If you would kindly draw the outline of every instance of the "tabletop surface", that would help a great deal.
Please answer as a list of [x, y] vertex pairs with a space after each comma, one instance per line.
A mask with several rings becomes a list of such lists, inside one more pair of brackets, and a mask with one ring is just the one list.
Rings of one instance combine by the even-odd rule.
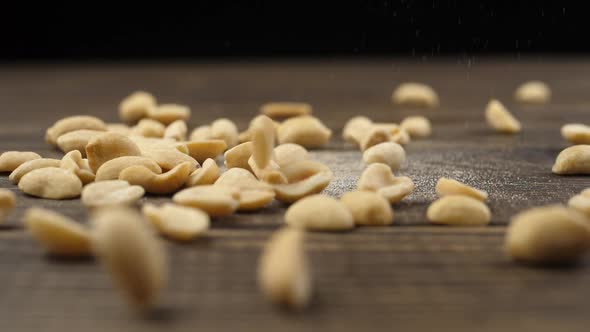
[[[67, 261], [46, 257], [23, 229], [20, 220], [25, 209], [34, 205], [54, 209], [86, 224], [87, 214], [79, 200], [51, 201], [24, 196], [8, 181], [8, 173], [0, 174], [0, 187], [12, 189], [17, 196], [17, 209], [0, 229], [0, 331], [246, 331], [353, 331], [364, 330], [535, 331], [588, 331], [590, 299], [590, 260], [570, 268], [540, 268], [513, 264], [501, 250], [506, 226], [512, 215], [528, 207], [563, 202], [590, 184], [588, 176], [556, 176], [550, 172], [557, 153], [568, 145], [558, 133], [562, 123], [586, 122], [590, 100], [590, 62], [579, 59], [473, 60], [439, 62], [366, 59], [298, 62], [158, 63], [0, 65], [0, 150], [36, 151], [43, 156], [60, 158], [62, 154], [44, 143], [44, 130], [61, 117], [78, 114], [91, 114], [116, 123], [118, 101], [137, 88], [153, 92], [159, 101], [186, 104], [193, 110], [189, 128], [228, 116], [243, 130], [263, 102], [282, 100], [305, 101], [314, 105], [314, 113], [334, 131], [333, 140], [324, 148], [312, 151], [312, 157], [327, 164], [336, 176], [324, 193], [337, 197], [354, 189], [363, 167], [359, 150], [341, 140], [341, 129], [348, 117], [364, 114], [379, 122], [398, 122], [407, 115], [425, 114], [433, 123], [433, 137], [413, 141], [406, 146], [407, 160], [398, 174], [412, 177], [417, 189], [400, 203], [394, 205], [395, 221], [393, 227], [362, 227], [346, 233], [310, 233], [306, 240], [316, 291], [311, 307], [300, 314], [275, 309], [260, 295], [255, 278], [258, 257], [268, 236], [282, 225], [286, 206], [277, 202], [257, 213], [241, 213], [214, 221], [209, 236], [185, 245], [165, 241], [171, 264], [171, 280], [164, 292], [164, 307], [153, 317], [137, 317], [113, 289], [109, 278], [93, 260]], [[457, 228], [428, 225], [424, 211], [436, 197], [433, 185], [444, 175], [488, 191], [493, 223], [489, 227]], [[441, 107], [431, 110], [413, 110], [390, 105], [390, 93], [396, 85], [409, 80], [431, 84], [441, 97]], [[498, 134], [487, 127], [482, 113], [490, 97], [499, 98], [523, 123], [523, 132], [514, 136]], [[524, 106], [514, 103], [512, 93], [521, 81], [540, 79], [551, 85], [554, 99], [546, 106]], [[167, 197], [148, 197], [144, 201], [167, 201]]]

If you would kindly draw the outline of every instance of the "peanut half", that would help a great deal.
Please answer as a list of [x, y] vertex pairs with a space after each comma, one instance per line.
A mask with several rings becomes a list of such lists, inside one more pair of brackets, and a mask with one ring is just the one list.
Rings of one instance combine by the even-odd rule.
[[95, 181], [101, 181], [114, 180], [118, 179], [121, 172], [126, 168], [133, 166], [143, 166], [147, 168], [152, 172], [156, 174], [161, 174], [162, 170], [160, 166], [153, 160], [149, 158], [145, 157], [137, 156], [124, 156], [122, 157], [115, 158], [106, 162], [99, 167], [96, 173]]
[[247, 170], [240, 168], [232, 168], [223, 173], [215, 183], [215, 185], [221, 185], [239, 189], [240, 193], [239, 204], [238, 210], [243, 211], [252, 211], [262, 208], [270, 203], [275, 198], [275, 193], [272, 186], [259, 180]]
[[357, 189], [360, 190], [373, 191], [384, 197], [391, 203], [395, 203], [400, 201], [414, 190], [414, 183], [410, 178], [403, 176], [395, 177], [389, 166], [379, 163], [375, 163], [369, 165], [363, 172], [357, 183]]
[[91, 139], [86, 147], [86, 153], [90, 167], [95, 173], [102, 164], [112, 159], [123, 156], [141, 156], [141, 152], [138, 146], [129, 138], [120, 134], [109, 132], [96, 136]]
[[156, 101], [155, 97], [151, 94], [147, 92], [141, 91], [137, 91], [123, 99], [119, 106], [119, 116], [123, 122], [136, 122], [148, 115], [152, 109], [156, 107]]
[[166, 127], [164, 134], [164, 138], [168, 138], [173, 139], [177, 141], [182, 141], [186, 140], [187, 133], [188, 129], [185, 121], [183, 120], [176, 120]]
[[242, 143], [226, 151], [224, 155], [224, 162], [225, 166], [229, 169], [234, 168], [241, 168], [251, 170], [248, 161], [252, 155], [253, 145], [252, 141], [247, 141], [249, 142]]
[[347, 121], [343, 129], [342, 135], [343, 139], [351, 143], [359, 145], [362, 139], [368, 130], [372, 127], [373, 123], [368, 117], [362, 116], [355, 116]]
[[201, 163], [208, 159], [214, 159], [221, 155], [227, 149], [227, 145], [224, 140], [216, 139], [209, 139], [211, 140], [193, 141], [189, 141], [181, 142], [186, 146], [188, 150], [188, 154], [198, 162]]
[[319, 119], [311, 116], [300, 116], [296, 117], [290, 118], [279, 125], [277, 132], [277, 137], [279, 144], [290, 143], [298, 144], [306, 148], [317, 148], [327, 143], [332, 135], [332, 131], [325, 126]]
[[107, 180], [86, 185], [83, 189], [81, 195], [81, 200], [84, 205], [90, 208], [118, 205], [131, 205], [137, 202], [144, 195], [145, 191], [141, 186], [131, 185], [126, 181], [120, 180]]
[[249, 129], [252, 142], [252, 156], [254, 160], [259, 168], [265, 168], [273, 158], [275, 138], [275, 130], [273, 122], [270, 118], [264, 115], [260, 115], [252, 120]]
[[91, 116], [71, 116], [60, 120], [54, 123], [46, 132], [45, 138], [46, 142], [50, 144], [55, 146], [57, 143], [57, 139], [62, 135], [74, 131], [84, 129], [103, 131], [107, 130], [106, 124], [101, 120], [95, 117]]
[[206, 212], [209, 216], [216, 217], [230, 215], [239, 207], [240, 193], [239, 189], [221, 185], [203, 185], [185, 189], [177, 193], [173, 197], [173, 201], [178, 204], [190, 207], [198, 208]]
[[364, 151], [373, 146], [382, 143], [386, 142], [390, 142], [393, 140], [391, 134], [389, 130], [380, 126], [372, 126], [366, 131], [362, 137], [359, 145], [362, 151]]
[[171, 239], [183, 242], [190, 241], [198, 237], [204, 236], [208, 231], [210, 223], [210, 217], [204, 212], [195, 208], [180, 206], [170, 203], [166, 203], [159, 207], [151, 204], [147, 204], [143, 206], [142, 211], [145, 216], [159, 233]]
[[145, 118], [140, 120], [132, 129], [131, 134], [146, 137], [159, 138], [163, 138], [166, 130], [166, 126], [156, 120], [150, 119]]
[[220, 176], [221, 172], [215, 161], [212, 159], [206, 159], [203, 164], [202, 167], [197, 169], [191, 173], [186, 183], [186, 186], [189, 187], [200, 185], [204, 185], [213, 184]]
[[449, 195], [441, 198], [432, 203], [427, 210], [427, 217], [430, 222], [436, 224], [441, 224], [453, 226], [477, 226], [489, 224], [491, 218], [491, 214], [489, 209], [486, 204], [479, 200], [468, 196], [456, 195]]
[[561, 135], [568, 141], [574, 144], [590, 144], [590, 126], [582, 124], [572, 123], [574, 124], [567, 124], [561, 127]]
[[422, 138], [430, 136], [432, 132], [432, 127], [430, 121], [426, 117], [422, 116], [411, 116], [403, 119], [400, 124], [400, 128], [401, 128], [407, 132], [411, 138]]
[[149, 158], [153, 160], [160, 166], [163, 171], [168, 171], [176, 167], [181, 164], [186, 163], [190, 164], [190, 173], [197, 169], [200, 165], [195, 159], [190, 156], [175, 149], [148, 149], [142, 151], [143, 156]]
[[590, 174], [590, 145], [575, 145], [562, 150], [558, 155], [551, 171], [556, 174]]
[[516, 90], [514, 94], [515, 99], [521, 103], [536, 104], [543, 104], [549, 102], [551, 95], [551, 91], [548, 85], [541, 81], [529, 81], [520, 85]]
[[192, 141], [196, 141], [207, 140], [212, 139], [211, 132], [211, 127], [208, 125], [203, 125], [193, 129], [190, 135], [190, 140]]
[[312, 107], [310, 104], [298, 102], [270, 102], [272, 103], [267, 103], [261, 106], [260, 112], [265, 115], [272, 118], [286, 118], [299, 116], [306, 115], [311, 115], [312, 111]]
[[85, 148], [89, 141], [94, 137], [105, 132], [103, 131], [84, 129], [69, 132], [58, 137], [57, 142], [57, 146], [65, 153], [75, 150], [79, 151], [84, 158], [86, 155]]
[[342, 231], [354, 228], [354, 219], [352, 214], [344, 203], [325, 195], [318, 194], [303, 198], [292, 205], [288, 208], [285, 214], [285, 222], [289, 225], [293, 227], [312, 230], [325, 231]]
[[0, 224], [2, 224], [5, 220], [7, 216], [11, 213], [14, 208], [16, 203], [16, 199], [14, 194], [10, 190], [6, 189], [0, 188]]
[[309, 159], [309, 153], [305, 148], [300, 145], [292, 143], [287, 143], [279, 145], [274, 148], [274, 159], [279, 167], [284, 167], [296, 162]]
[[410, 82], [401, 84], [392, 92], [392, 102], [396, 104], [417, 107], [429, 107], [431, 108], [439, 106], [439, 98], [435, 90], [426, 84]]
[[20, 165], [13, 171], [9, 174], [9, 179], [12, 183], [17, 184], [24, 175], [33, 170], [48, 167], [60, 167], [60, 160], [56, 159], [46, 158], [39, 159], [35, 159], [25, 162]]
[[12, 151], [8, 151], [0, 154], [0, 172], [12, 172], [22, 164], [29, 161], [37, 159], [41, 159], [40, 155], [34, 152]]
[[184, 185], [193, 169], [191, 162], [186, 162], [178, 165], [165, 173], [159, 174], [154, 173], [147, 167], [139, 165], [129, 167], [120, 172], [119, 179], [127, 181], [132, 185], [137, 185], [143, 187], [146, 192], [154, 194], [168, 194], [176, 192]]
[[384, 226], [392, 224], [394, 215], [393, 210], [388, 200], [376, 193], [368, 191], [355, 191], [346, 193], [340, 198], [341, 202], [345, 204], [352, 214], [355, 225], [380, 226]]
[[259, 260], [258, 271], [258, 283], [264, 295], [272, 302], [278, 305], [296, 309], [301, 309], [307, 306], [311, 300], [312, 292], [312, 282], [307, 259], [304, 247], [304, 232], [300, 230], [291, 228], [283, 228], [273, 234], [271, 238], [265, 246], [262, 254]]
[[165, 125], [169, 125], [175, 121], [180, 120], [186, 121], [190, 118], [191, 112], [190, 108], [184, 105], [174, 104], [161, 104], [156, 107], [148, 109], [148, 114], [147, 114], [149, 118], [160, 122]]
[[481, 201], [485, 201], [488, 197], [487, 192], [471, 187], [467, 185], [456, 180], [442, 177], [438, 180], [435, 188], [437, 195], [441, 196], [452, 195], [463, 195], [471, 197], [477, 199]]
[[78, 177], [72, 172], [65, 169], [54, 167], [48, 167], [33, 170], [24, 175], [21, 179], [18, 184], [19, 189], [25, 193], [33, 196], [50, 199], [65, 199], [78, 197], [82, 189], [82, 183]]
[[506, 109], [502, 103], [495, 99], [493, 99], [486, 105], [485, 115], [488, 125], [497, 131], [503, 133], [513, 134], [521, 131], [521, 125], [519, 121]]
[[231, 120], [224, 118], [219, 119], [211, 123], [210, 128], [210, 138], [215, 139], [221, 139], [225, 141], [229, 149], [235, 146], [239, 143], [239, 135], [238, 130], [235, 124]]
[[62, 159], [60, 163], [59, 167], [70, 171], [74, 173], [80, 180], [83, 184], [87, 184], [95, 180], [95, 175], [90, 168], [88, 160], [82, 158], [81, 154], [78, 150], [74, 150], [67, 153]]
[[392, 171], [396, 171], [401, 168], [402, 163], [405, 161], [405, 152], [404, 148], [400, 145], [396, 143], [389, 142], [380, 143], [372, 146], [363, 152], [363, 161], [367, 164], [378, 163], [382, 163], [388, 165]]

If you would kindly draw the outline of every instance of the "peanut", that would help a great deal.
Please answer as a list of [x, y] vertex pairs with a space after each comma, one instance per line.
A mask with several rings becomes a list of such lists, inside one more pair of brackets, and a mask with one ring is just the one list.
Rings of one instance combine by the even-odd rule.
[[552, 168], [552, 172], [556, 174], [590, 174], [590, 145], [574, 145], [561, 151], [557, 157], [555, 163]]
[[71, 116], [60, 120], [54, 123], [53, 126], [47, 129], [45, 137], [47, 143], [55, 146], [57, 143], [57, 139], [62, 135], [74, 131], [84, 129], [103, 131], [107, 130], [106, 124], [101, 120], [95, 117], [91, 116]]
[[304, 229], [326, 231], [340, 231], [354, 229], [354, 223], [353, 216], [345, 204], [335, 199], [325, 195], [316, 194], [311, 196], [306, 197], [296, 202], [288, 208], [285, 214], [285, 222], [290, 226]]
[[569, 207], [578, 211], [585, 214], [585, 215], [590, 217], [590, 195], [582, 193], [574, 196], [568, 201], [568, 205]]
[[188, 154], [192, 157], [198, 162], [201, 163], [208, 159], [214, 159], [223, 153], [227, 149], [227, 145], [224, 140], [214, 139], [209, 140], [195, 141], [186, 141], [182, 143], [186, 145], [188, 150]]
[[123, 156], [141, 156], [141, 152], [138, 146], [129, 138], [120, 134], [109, 132], [96, 136], [91, 139], [86, 147], [86, 153], [90, 167], [95, 173], [102, 164], [112, 159]]
[[272, 118], [286, 118], [299, 116], [306, 115], [310, 115], [312, 112], [312, 107], [310, 104], [297, 102], [274, 102], [270, 103], [267, 103], [261, 106], [260, 112], [265, 115]]
[[485, 201], [488, 197], [487, 192], [471, 187], [467, 185], [456, 180], [442, 177], [438, 180], [435, 188], [437, 195], [441, 196], [452, 195], [462, 195], [471, 197], [477, 199], [481, 201]]
[[191, 112], [190, 108], [186, 106], [182, 105], [174, 104], [161, 104], [156, 107], [148, 109], [148, 117], [152, 119], [160, 122], [165, 125], [168, 125], [177, 120], [181, 120], [186, 121], [190, 118]]
[[28, 231], [32, 236], [44, 249], [48, 253], [52, 255], [73, 257], [88, 256], [92, 255], [90, 235], [88, 231], [77, 222], [65, 216], [53, 211], [41, 208], [32, 207], [28, 209], [25, 213], [23, 220]]
[[249, 142], [242, 143], [226, 151], [224, 155], [225, 162], [224, 160], [225, 167], [229, 169], [234, 168], [241, 168], [251, 170], [251, 169], [248, 163], [249, 158], [252, 156], [253, 144], [250, 140]]
[[405, 161], [405, 152], [404, 148], [400, 145], [396, 143], [390, 142], [383, 142], [370, 147], [363, 154], [363, 159], [366, 164], [378, 163], [382, 163], [388, 165], [392, 171], [396, 171], [401, 168], [402, 163]]
[[489, 208], [482, 201], [468, 196], [456, 195], [449, 195], [441, 198], [432, 203], [427, 210], [427, 217], [429, 221], [435, 224], [443, 224], [453, 226], [474, 226], [485, 225], [489, 223], [491, 218], [491, 214]]
[[61, 199], [74, 198], [80, 195], [82, 188], [82, 183], [78, 177], [72, 172], [61, 168], [53, 167], [48, 167], [44, 168], [36, 169], [24, 175], [21, 179], [18, 184], [19, 189], [25, 193], [33, 196], [50, 199]]
[[151, 119], [146, 118], [140, 120], [131, 130], [131, 134], [145, 137], [160, 138], [164, 137], [165, 132], [167, 127], [158, 121]]
[[198, 209], [180, 206], [170, 203], [166, 203], [158, 207], [151, 204], [147, 204], [143, 206], [142, 211], [145, 216], [159, 233], [171, 239], [183, 242], [190, 241], [198, 237], [204, 236], [209, 228], [210, 222], [209, 216], [204, 212]]
[[7, 216], [11, 213], [14, 208], [16, 203], [16, 199], [14, 194], [10, 190], [6, 189], [0, 188], [0, 224], [2, 224], [5, 220]]
[[257, 164], [254, 161], [253, 157], [250, 157], [248, 161], [250, 168], [256, 177], [262, 181], [273, 184], [283, 184], [287, 183], [287, 180], [280, 170], [278, 164], [272, 160], [265, 168], [259, 168]]
[[347, 121], [344, 127], [342, 136], [345, 141], [359, 145], [366, 132], [372, 127], [373, 123], [368, 117], [362, 116], [355, 116]]
[[86, 155], [85, 147], [89, 143], [90, 139], [100, 134], [104, 133], [104, 131], [93, 130], [85, 129], [78, 130], [72, 131], [62, 135], [57, 138], [57, 146], [65, 153], [75, 150], [79, 151], [84, 158]]
[[407, 117], [401, 121], [400, 126], [403, 129], [408, 133], [411, 138], [422, 138], [430, 136], [432, 131], [431, 124], [427, 118], [423, 116], [411, 116]]
[[575, 124], [567, 124], [561, 127], [561, 135], [568, 141], [574, 144], [590, 144], [590, 127], [586, 125], [574, 123]]
[[208, 125], [205, 125], [194, 128], [190, 135], [190, 140], [193, 141], [197, 141], [208, 140], [212, 139], [211, 132], [211, 127]]
[[275, 161], [281, 168], [291, 164], [295, 162], [309, 159], [309, 153], [305, 148], [300, 145], [292, 143], [285, 143], [287, 144], [282, 144], [275, 147], [274, 150]]
[[439, 106], [439, 97], [433, 88], [425, 84], [412, 82], [410, 83], [404, 83], [399, 85], [392, 94], [392, 102], [396, 104], [418, 107], [426, 107], [433, 108]]
[[189, 152], [188, 148], [184, 142], [178, 142], [172, 139], [156, 138], [145, 137], [132, 135], [128, 137], [139, 147], [139, 149], [143, 152], [147, 150], [155, 150], [164, 149], [177, 150], [185, 154]]
[[69, 152], [64, 156], [60, 162], [59, 167], [70, 171], [74, 173], [80, 180], [84, 185], [94, 181], [95, 179], [95, 175], [90, 168], [88, 161], [85, 159], [83, 159], [81, 154], [78, 150], [74, 150]]
[[286, 184], [275, 184], [274, 187], [277, 199], [284, 202], [294, 202], [304, 197], [319, 193], [328, 186], [333, 177], [333, 174], [328, 167], [320, 163], [307, 160], [300, 160], [282, 168], [281, 171], [287, 182]]
[[125, 124], [119, 123], [106, 123], [107, 129], [108, 132], [113, 132], [128, 136], [132, 134], [132, 128]]
[[511, 134], [517, 133], [521, 131], [521, 125], [519, 121], [496, 99], [492, 99], [486, 107], [485, 114], [486, 119], [489, 126], [499, 132]]
[[177, 141], [182, 141], [186, 140], [187, 132], [188, 131], [186, 123], [184, 120], [176, 120], [166, 127], [164, 134], [164, 138], [168, 138], [173, 139]]
[[249, 129], [252, 142], [252, 156], [254, 160], [259, 168], [265, 168], [269, 163], [272, 158], [273, 160], [275, 137], [275, 130], [272, 119], [264, 115], [261, 115], [252, 120]]
[[371, 147], [380, 143], [388, 142], [392, 142], [392, 137], [389, 130], [378, 126], [373, 126], [367, 131], [361, 139], [360, 143], [360, 147], [362, 151], [364, 151]]
[[160, 166], [163, 171], [168, 171], [176, 167], [181, 164], [186, 163], [190, 163], [190, 173], [197, 169], [200, 165], [194, 158], [175, 149], [150, 149], [148, 150], [142, 150], [143, 156], [149, 158], [153, 160]]
[[147, 116], [150, 111], [156, 107], [156, 101], [155, 97], [151, 94], [147, 92], [141, 91], [137, 91], [123, 99], [119, 106], [119, 116], [123, 122], [136, 122], [143, 118]]
[[520, 85], [516, 90], [514, 94], [515, 99], [521, 103], [536, 104], [543, 104], [549, 102], [551, 95], [551, 91], [549, 87], [546, 83], [539, 81], [529, 81]]
[[29, 161], [42, 158], [39, 154], [32, 152], [8, 151], [0, 154], [0, 172], [12, 172], [22, 164]]
[[240, 193], [239, 205], [238, 210], [243, 211], [250, 211], [262, 208], [270, 203], [274, 199], [275, 194], [271, 185], [258, 180], [247, 170], [240, 168], [232, 168], [223, 173], [215, 183], [215, 185], [221, 185], [239, 189]]
[[42, 158], [40, 159], [34, 159], [23, 163], [19, 166], [10, 174], [9, 179], [12, 183], [17, 184], [24, 175], [33, 170], [48, 167], [60, 167], [60, 160], [56, 159], [46, 158]]
[[414, 190], [414, 182], [409, 178], [404, 176], [398, 177], [394, 176], [389, 166], [379, 163], [372, 163], [363, 172], [357, 183], [357, 189], [360, 190], [374, 191], [387, 199], [391, 203], [395, 203], [400, 201]]
[[327, 143], [332, 135], [332, 131], [326, 127], [319, 119], [311, 116], [300, 116], [296, 117], [290, 118], [280, 125], [277, 131], [277, 137], [279, 144], [290, 143], [295, 143], [307, 148], [317, 148]]
[[137, 185], [143, 187], [146, 192], [154, 194], [169, 194], [177, 191], [184, 185], [193, 169], [193, 165], [189, 162], [183, 162], [165, 173], [159, 174], [154, 173], [147, 167], [139, 165], [127, 167], [119, 173], [119, 179], [127, 181], [132, 185]]
[[177, 193], [173, 197], [173, 201], [178, 204], [186, 206], [198, 208], [204, 211], [211, 216], [214, 217], [224, 216], [232, 214], [239, 207], [240, 193], [239, 189], [221, 185], [205, 185], [187, 188]]
[[162, 170], [160, 166], [153, 160], [149, 158], [145, 157], [137, 156], [124, 156], [109, 160], [100, 166], [96, 173], [95, 181], [117, 180], [121, 172], [126, 168], [133, 166], [139, 165], [144, 166], [152, 172], [156, 174], [161, 174]]
[[192, 186], [213, 184], [219, 178], [221, 173], [219, 168], [216, 163], [213, 159], [206, 159], [201, 168], [196, 169], [195, 171], [191, 173], [186, 183], [187, 187], [192, 187]]
[[221, 139], [225, 141], [229, 149], [235, 146], [239, 143], [239, 135], [238, 130], [235, 124], [229, 119], [222, 118], [218, 119], [211, 123], [210, 130], [210, 138], [215, 139]]
[[366, 191], [356, 191], [354, 192], [346, 192], [341, 198], [341, 202], [345, 204], [352, 214], [355, 225], [380, 226], [385, 226], [393, 223], [393, 210], [387, 200], [377, 193]]
[[90, 208], [102, 207], [112, 205], [131, 205], [137, 202], [144, 195], [145, 191], [141, 186], [131, 185], [126, 181], [120, 180], [106, 180], [89, 184], [84, 187], [81, 194], [81, 200], [84, 205]]

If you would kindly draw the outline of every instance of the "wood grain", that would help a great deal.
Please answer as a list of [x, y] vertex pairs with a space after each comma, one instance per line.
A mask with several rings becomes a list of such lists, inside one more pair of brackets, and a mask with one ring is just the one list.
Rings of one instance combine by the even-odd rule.
[[[432, 138], [411, 142], [407, 147], [408, 162], [398, 174], [408, 175], [416, 182], [416, 191], [401, 203], [394, 205], [396, 225], [385, 228], [361, 228], [345, 234], [312, 233], [308, 240], [317, 291], [313, 306], [304, 313], [293, 314], [275, 310], [259, 295], [255, 279], [256, 262], [264, 241], [282, 222], [285, 206], [277, 202], [259, 213], [242, 213], [215, 221], [209, 238], [186, 245], [167, 243], [172, 262], [172, 280], [165, 294], [165, 307], [159, 315], [148, 319], [135, 316], [111, 288], [110, 280], [93, 261], [61, 261], [42, 256], [40, 250], [21, 229], [20, 218], [27, 207], [42, 206], [55, 209], [86, 223], [86, 212], [78, 200], [50, 201], [23, 196], [8, 180], [7, 174], [0, 175], [0, 187], [12, 189], [18, 196], [17, 209], [0, 232], [0, 331], [152, 331], [238, 330], [281, 331], [415, 330], [490, 331], [554, 330], [585, 331], [590, 320], [585, 312], [589, 306], [590, 261], [571, 268], [544, 269], [513, 265], [502, 253], [503, 234], [511, 215], [530, 206], [562, 202], [590, 184], [588, 176], [554, 176], [550, 170], [557, 153], [567, 145], [559, 135], [559, 128], [565, 122], [587, 122], [590, 85], [590, 63], [580, 60], [493, 60], [461, 62], [416, 62], [367, 59], [357, 61], [204, 63], [188, 64], [46, 64], [0, 66], [0, 150], [31, 150], [52, 158], [62, 154], [44, 144], [44, 130], [62, 116], [88, 113], [112, 122], [117, 121], [117, 103], [132, 90], [143, 89], [155, 93], [161, 102], [177, 102], [192, 106], [191, 128], [223, 116], [233, 119], [243, 129], [262, 103], [275, 100], [307, 101], [314, 105], [314, 113], [336, 132], [330, 145], [311, 154], [329, 165], [336, 175], [326, 192], [334, 197], [353, 189], [362, 170], [360, 152], [340, 140], [340, 130], [349, 117], [363, 113], [377, 121], [399, 121], [406, 116], [420, 113], [432, 119], [434, 131]], [[434, 184], [440, 176], [452, 177], [490, 192], [493, 226], [463, 229], [428, 226], [424, 210], [435, 197]], [[423, 111], [394, 107], [388, 102], [392, 89], [403, 81], [429, 82], [441, 95], [441, 108]], [[486, 127], [482, 110], [490, 97], [498, 97], [523, 122], [523, 134], [512, 136], [498, 135]], [[553, 87], [554, 101], [546, 106], [522, 106], [512, 102], [512, 93], [520, 81], [542, 78]], [[166, 197], [148, 197], [146, 201], [166, 201]]]

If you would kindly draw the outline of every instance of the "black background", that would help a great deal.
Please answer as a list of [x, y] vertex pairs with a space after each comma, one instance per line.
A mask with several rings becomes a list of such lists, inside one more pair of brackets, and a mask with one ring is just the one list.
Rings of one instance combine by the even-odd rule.
[[186, 5], [166, 2], [107, 5], [102, 3], [64, 4], [53, 4], [48, 8], [42, 8], [36, 3], [19, 3], [18, 7], [5, 5], [0, 15], [0, 60], [47, 59], [129, 59], [247, 57], [299, 57], [376, 55], [381, 56], [413, 56], [425, 58], [442, 55], [500, 54], [514, 56], [539, 53], [582, 54], [589, 52], [588, 23], [590, 18], [583, 2], [541, 1], [338, 1], [291, 2], [251, 0], [253, 1], [199, 1]]

